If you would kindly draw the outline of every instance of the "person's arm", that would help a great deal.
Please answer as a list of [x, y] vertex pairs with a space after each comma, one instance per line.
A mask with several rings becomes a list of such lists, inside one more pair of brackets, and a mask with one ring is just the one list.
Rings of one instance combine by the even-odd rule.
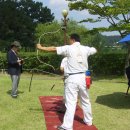
[[87, 47], [88, 51], [88, 55], [92, 55], [96, 53], [97, 53], [97, 49], [93, 47]]
[[52, 52], [56, 52], [56, 47], [45, 47], [40, 45], [42, 44], [38, 44], [37, 43], [36, 48], [43, 51]]
[[64, 72], [64, 67], [60, 67], [60, 70], [63, 74]]

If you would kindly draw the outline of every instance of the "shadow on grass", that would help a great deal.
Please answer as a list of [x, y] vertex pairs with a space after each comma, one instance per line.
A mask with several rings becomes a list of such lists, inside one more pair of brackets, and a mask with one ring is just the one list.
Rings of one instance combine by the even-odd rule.
[[107, 95], [98, 96], [96, 100], [96, 103], [104, 105], [112, 108], [119, 109], [130, 109], [130, 96], [129, 94], [126, 98], [125, 93], [117, 92], [115, 92], [115, 93]]
[[[23, 94], [25, 92], [23, 91], [18, 91], [18, 94]], [[8, 94], [10, 95], [12, 91], [13, 90], [8, 90], [7, 93]]]
[[94, 81], [103, 82], [110, 82], [117, 83], [128, 84], [128, 82], [124, 77], [114, 76], [100, 76], [98, 77], [92, 77], [93, 82]]

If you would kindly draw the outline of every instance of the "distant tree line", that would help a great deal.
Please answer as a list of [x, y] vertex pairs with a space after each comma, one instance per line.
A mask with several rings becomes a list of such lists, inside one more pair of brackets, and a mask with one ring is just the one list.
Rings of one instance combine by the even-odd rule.
[[[6, 51], [12, 41], [16, 40], [20, 41], [23, 47], [23, 51], [34, 51], [35, 49], [35, 43], [37, 43], [40, 36], [45, 33], [48, 32], [53, 32], [61, 28], [62, 24], [61, 22], [54, 21], [54, 15], [49, 8], [45, 7], [43, 3], [39, 2], [36, 2], [32, 0], [0, 0], [0, 51]], [[67, 35], [68, 38], [71, 33], [77, 33], [81, 36], [81, 40], [82, 44], [96, 47], [99, 51], [100, 52], [104, 51], [106, 45], [111, 45], [111, 46], [120, 39], [119, 36], [104, 36], [102, 35], [98, 32], [91, 34], [93, 33], [87, 33], [90, 32], [86, 27], [80, 24], [73, 20], [69, 20], [68, 23], [67, 27], [67, 31], [68, 37]], [[54, 34], [47, 35], [41, 38], [41, 43], [43, 43], [46, 45], [55, 45], [57, 46], [64, 45], [63, 34], [62, 28], [58, 33]]]
[[45, 24], [43, 23], [52, 22], [54, 19], [54, 15], [49, 8], [48, 8], [42, 5], [44, 4], [40, 2], [36, 2], [32, 0], [0, 0], [0, 43], [1, 49], [3, 46], [7, 46], [11, 41], [18, 40], [22, 43], [22, 45], [26, 47], [33, 46], [34, 46], [35, 35], [34, 37], [34, 35], [36, 26], [40, 23]]

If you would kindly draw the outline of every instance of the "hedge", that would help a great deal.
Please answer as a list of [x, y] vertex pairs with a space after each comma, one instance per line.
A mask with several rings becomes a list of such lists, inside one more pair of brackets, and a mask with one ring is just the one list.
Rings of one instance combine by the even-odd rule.
[[126, 54], [99, 54], [97, 55], [91, 56], [89, 59], [89, 61], [90, 69], [94, 71], [92, 72], [97, 75], [120, 75], [124, 74], [125, 62], [126, 58]]
[[[126, 54], [95, 54], [97, 55], [90, 56], [89, 61], [90, 70], [93, 70], [93, 73], [97, 75], [122, 75], [124, 73], [124, 69], [125, 63]], [[37, 59], [36, 54], [37, 53], [21, 53], [21, 57], [23, 58], [27, 58], [25, 59], [24, 68], [25, 69], [38, 69], [47, 71], [52, 72], [53, 72], [53, 69], [50, 67], [40, 63]], [[39, 55], [40, 60], [45, 62], [54, 66], [56, 70], [56, 72], [59, 72], [59, 69], [60, 63], [63, 57], [57, 55], [53, 53], [44, 53]], [[3, 52], [0, 56], [0, 69], [6, 69], [7, 67], [7, 65], [6, 54], [3, 54]]]

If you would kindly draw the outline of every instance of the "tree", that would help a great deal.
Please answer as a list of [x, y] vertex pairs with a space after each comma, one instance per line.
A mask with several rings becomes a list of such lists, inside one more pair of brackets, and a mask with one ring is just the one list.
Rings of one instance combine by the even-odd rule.
[[19, 8], [18, 9], [33, 20], [33, 23], [39, 24], [37, 23], [43, 23], [52, 22], [54, 19], [53, 12], [51, 15], [51, 10], [46, 7], [43, 7], [43, 4], [40, 2], [35, 2], [32, 0], [20, 0], [18, 3]]
[[[60, 24], [56, 21], [55, 21], [51, 23], [39, 24], [37, 26], [35, 32], [36, 42], [38, 42], [40, 37], [41, 37], [40, 42], [43, 43], [44, 43], [49, 46], [50, 45], [63, 45], [63, 40], [62, 33], [64, 32], [62, 32]], [[55, 32], [57, 33], [52, 33]]]
[[102, 40], [102, 35], [97, 32], [92, 35], [88, 33], [85, 33], [89, 31], [85, 26], [79, 24], [75, 21], [72, 20], [68, 22], [68, 34], [74, 33], [78, 33], [80, 35], [81, 39], [81, 43], [84, 45], [96, 47], [101, 53], [104, 47], [103, 45], [105, 44]]
[[35, 37], [34, 36], [35, 28], [38, 23], [44, 23], [53, 21], [54, 17], [50, 10], [46, 7], [43, 7], [43, 4], [39, 2], [36, 2], [32, 0], [1, 0], [0, 3], [0, 39], [5, 41], [9, 41], [18, 40], [22, 43], [22, 45], [26, 47], [29, 46], [34, 46], [34, 41]]
[[[91, 15], [94, 15], [96, 19], [88, 18], [81, 21], [82, 22], [89, 22], [93, 23], [103, 21], [101, 20], [106, 20], [110, 25], [108, 27], [104, 27], [94, 28], [88, 32], [94, 33], [92, 32], [114, 31], [118, 31], [120, 34], [122, 38], [130, 32], [130, 1], [128, 0], [80, 0], [82, 1], [74, 0], [67, 0], [70, 1], [69, 8], [70, 6], [70, 10], [80, 10], [78, 11], [84, 10], [88, 11]], [[126, 61], [126, 65], [127, 67], [129, 62], [130, 56], [130, 44], [126, 43], [128, 48], [128, 56]]]
[[[62, 25], [56, 21], [52, 22], [54, 23], [48, 24], [38, 24], [37, 28], [36, 26], [36, 31], [35, 35], [37, 39], [37, 43], [39, 38], [42, 34], [43, 36], [41, 38], [41, 43], [44, 43], [45, 46], [55, 45], [56, 46], [60, 46], [64, 45], [64, 38], [63, 33], [64, 33], [62, 29], [61, 28]], [[80, 25], [75, 21], [71, 20], [69, 20], [67, 27], [67, 38], [69, 38], [69, 35], [72, 33], [78, 33], [80, 35], [81, 39], [81, 43], [84, 45], [93, 46], [99, 49], [100, 50], [104, 49], [103, 48], [102, 45], [105, 43], [100, 44], [101, 40], [101, 34], [97, 33], [92, 36], [91, 35], [86, 33], [86, 32], [88, 29], [84, 27], [86, 26]], [[56, 30], [60, 30], [56, 33], [52, 33], [51, 35], [51, 32], [55, 32]], [[46, 35], [43, 34], [47, 33], [46, 34]]]

